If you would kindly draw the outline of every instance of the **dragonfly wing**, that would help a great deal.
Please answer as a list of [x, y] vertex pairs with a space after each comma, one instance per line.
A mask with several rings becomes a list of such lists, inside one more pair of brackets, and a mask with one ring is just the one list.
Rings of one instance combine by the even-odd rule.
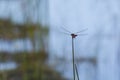
[[78, 34], [80, 33], [88, 30], [88, 29], [87, 27], [86, 29], [84, 29], [78, 32], [75, 33]]
[[70, 35], [69, 32], [67, 32], [63, 31], [60, 27], [60, 30], [59, 28], [57, 29], [53, 30], [59, 34], [63, 34]]
[[64, 29], [65, 31], [70, 33], [71, 35], [72, 32], [68, 30], [64, 27], [62, 27], [63, 31]]
[[70, 35], [69, 33], [63, 32], [62, 31], [63, 34]]
[[70, 33], [68, 32], [63, 31], [63, 29], [58, 31], [62, 34], [70, 35]]
[[76, 34], [79, 36], [85, 36], [89, 34], [87, 34]]

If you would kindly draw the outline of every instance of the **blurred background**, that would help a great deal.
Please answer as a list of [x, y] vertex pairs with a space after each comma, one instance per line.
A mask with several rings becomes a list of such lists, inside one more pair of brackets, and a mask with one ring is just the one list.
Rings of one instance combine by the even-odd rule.
[[119, 24], [120, 18], [120, 0], [0, 0], [0, 80], [73, 80], [72, 63], [72, 54], [71, 39], [70, 34], [78, 32], [87, 28], [87, 30], [80, 34], [88, 34], [84, 36], [79, 36], [75, 38], [75, 63], [77, 64], [80, 80], [120, 80], [120, 67], [119, 69], [120, 63], [120, 35], [120, 22]]

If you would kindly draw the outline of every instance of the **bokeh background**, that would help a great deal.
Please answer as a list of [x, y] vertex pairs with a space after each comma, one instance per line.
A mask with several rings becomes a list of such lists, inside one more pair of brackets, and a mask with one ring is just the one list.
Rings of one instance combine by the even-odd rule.
[[119, 69], [120, 63], [120, 35], [120, 1], [118, 0], [0, 0], [0, 80], [73, 80], [72, 63], [72, 54], [71, 39], [70, 34], [78, 32], [82, 30], [89, 29], [80, 34], [88, 34], [84, 36], [79, 36], [75, 38], [75, 63], [77, 64], [80, 80], [120, 80], [120, 67]]

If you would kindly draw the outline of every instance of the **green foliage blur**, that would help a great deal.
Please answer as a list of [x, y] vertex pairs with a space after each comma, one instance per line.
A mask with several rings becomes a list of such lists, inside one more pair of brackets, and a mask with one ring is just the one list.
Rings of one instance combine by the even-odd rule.
[[[61, 75], [60, 73], [56, 71], [47, 64], [48, 58], [49, 56], [46, 49], [46, 45], [45, 45], [47, 41], [45, 43], [45, 38], [46, 40], [49, 32], [49, 31], [47, 27], [44, 27], [39, 24], [29, 23], [19, 24], [15, 23], [10, 20], [5, 20], [1, 19], [0, 22], [0, 39], [4, 39], [5, 40], [10, 41], [18, 39], [22, 39], [29, 38], [31, 40], [33, 48], [30, 52], [25, 51], [13, 52], [12, 54], [8, 52], [0, 52], [0, 62], [2, 62], [4, 63], [8, 61], [13, 61], [17, 64], [17, 68], [16, 69], [0, 71], [0, 80], [65, 80]], [[38, 39], [39, 45], [37, 49], [35, 48], [36, 44], [36, 39]], [[37, 36], [37, 38], [34, 37]]]

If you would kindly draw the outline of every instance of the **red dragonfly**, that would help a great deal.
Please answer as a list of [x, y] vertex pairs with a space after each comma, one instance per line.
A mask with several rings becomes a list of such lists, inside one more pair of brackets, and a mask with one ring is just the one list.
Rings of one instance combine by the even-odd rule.
[[61, 28], [67, 32], [64, 32], [65, 34], [70, 35], [73, 37], [71, 38], [75, 38], [80, 35], [81, 36], [88, 35], [86, 34], [82, 34], [80, 33], [84, 32], [88, 30], [88, 28], [78, 31], [80, 32], [73, 33], [65, 28], [63, 27]]
[[70, 35], [71, 35], [72, 39], [72, 58], [73, 70], [73, 77], [74, 79], [72, 80], [75, 80], [75, 75], [76, 77], [75, 72], [77, 75], [78, 80], [79, 80], [79, 76], [76, 64], [75, 65], [74, 54], [74, 38], [75, 38], [79, 35], [87, 35], [85, 34], [78, 34], [81, 33], [87, 30], [88, 29], [84, 29], [78, 32], [74, 33], [73, 33], [65, 28], [63, 26], [62, 28], [68, 33], [64, 33]]

